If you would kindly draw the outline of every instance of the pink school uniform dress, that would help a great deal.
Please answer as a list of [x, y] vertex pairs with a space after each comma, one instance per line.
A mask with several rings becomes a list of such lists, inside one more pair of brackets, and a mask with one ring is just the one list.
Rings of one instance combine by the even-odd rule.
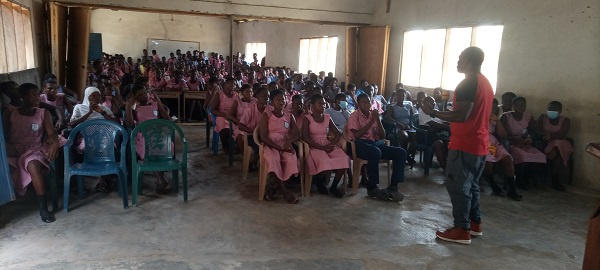
[[[227, 97], [227, 95], [223, 92], [225, 91], [220, 91], [217, 93], [219, 96], [219, 111], [224, 114], [227, 114], [230, 110], [235, 100], [239, 100], [239, 96], [237, 93], [233, 92], [231, 93], [232, 97]], [[227, 120], [223, 117], [217, 116], [216, 119], [215, 131], [220, 132], [221, 130], [229, 128], [229, 124]]]
[[[513, 158], [514, 164], [527, 163], [546, 163], [546, 155], [535, 148], [531, 146], [518, 147], [511, 145], [509, 152]], [[527, 129], [531, 120], [531, 115], [527, 113], [524, 113], [522, 118], [519, 122], [514, 118], [511, 112], [503, 113], [507, 118], [507, 126], [505, 127], [508, 134], [509, 138], [517, 138], [522, 136], [523, 131]]]
[[49, 162], [46, 158], [46, 150], [42, 138], [44, 134], [44, 109], [37, 108], [33, 116], [24, 116], [20, 114], [17, 109], [11, 109], [10, 121], [11, 125], [10, 142], [14, 147], [18, 154], [18, 158], [8, 158], [8, 163], [16, 168], [16, 172], [11, 175], [15, 190], [21, 196], [25, 195], [27, 186], [32, 182], [31, 176], [27, 169], [28, 164], [32, 161], [37, 160], [49, 171]]
[[[250, 108], [257, 102], [256, 98], [251, 98], [250, 102], [245, 102], [241, 100], [243, 99], [238, 99], [237, 107], [236, 116], [238, 120], [242, 118], [243, 116], [248, 110]], [[244, 133], [240, 130], [238, 125], [233, 124], [233, 129], [234, 138], [237, 138], [238, 135], [242, 135]]]
[[[349, 168], [350, 159], [339, 146], [336, 145], [335, 149], [329, 153], [323, 150], [311, 148], [308, 157], [307, 166], [308, 164], [308, 171], [310, 175], [315, 175], [321, 172], [330, 170], [345, 169]], [[329, 141], [327, 137], [329, 130], [330, 116], [326, 114], [324, 116], [324, 121], [321, 123], [316, 122], [311, 114], [305, 117], [305, 121], [308, 121], [309, 129], [309, 135], [313, 141], [322, 146], [329, 144]]]
[[497, 123], [494, 121], [490, 121], [489, 126], [489, 142], [490, 146], [495, 148], [495, 154], [489, 153], [486, 156], [486, 162], [490, 162], [494, 163], [498, 162], [504, 158], [508, 156], [512, 158], [508, 152], [504, 147], [497, 139], [494, 134], [495, 134], [496, 128]]
[[189, 91], [196, 91], [196, 92], [200, 90], [201, 81], [199, 80], [198, 80], [195, 82], [191, 82], [191, 80], [188, 80], [186, 83], [187, 87]]
[[[147, 120], [158, 119], [159, 112], [158, 111], [158, 106], [156, 102], [152, 102], [144, 106], [137, 106], [133, 112], [136, 121], [136, 125], [137, 125]], [[136, 152], [142, 160], [145, 158], [145, 142], [143, 136], [141, 132], [137, 133], [135, 142], [136, 146]]]
[[41, 94], [40, 97], [40, 101], [54, 106], [60, 108], [62, 113], [62, 116], [65, 117], [65, 109], [66, 107], [64, 103], [65, 98], [65, 94], [63, 93], [56, 93], [56, 96], [54, 101], [52, 101], [48, 100], [48, 98], [46, 94]]
[[[265, 145], [264, 148], [264, 157], [267, 167], [269, 173], [274, 173], [281, 181], [287, 181], [290, 177], [299, 173], [298, 159], [295, 152], [285, 152], [277, 150]], [[291, 127], [291, 114], [286, 113], [281, 117], [275, 116], [272, 112], [268, 112], [268, 137], [276, 144], [282, 147]]]
[[[251, 129], [255, 129], [258, 125], [263, 112], [259, 112], [257, 103], [254, 103], [248, 108], [240, 119], [240, 123], [244, 124], [247, 127]], [[273, 108], [269, 105], [266, 105], [264, 111], [264, 112], [271, 113]]]
[[[545, 149], [544, 148], [544, 153], [547, 154], [552, 151], [553, 148], [557, 148], [561, 156], [564, 166], [567, 166], [570, 156], [574, 151], [572, 146], [568, 140], [563, 139], [561, 140], [557, 139], [549, 142]], [[564, 123], [565, 117], [560, 115], [559, 120], [557, 125], [553, 125], [551, 124], [547, 115], [544, 115], [543, 118], [543, 128], [542, 126], [543, 131], [552, 134], [559, 133]]]

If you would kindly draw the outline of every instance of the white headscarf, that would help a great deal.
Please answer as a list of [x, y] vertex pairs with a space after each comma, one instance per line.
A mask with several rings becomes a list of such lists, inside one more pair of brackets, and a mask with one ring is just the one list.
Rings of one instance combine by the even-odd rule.
[[[80, 118], [89, 112], [90, 108], [90, 103], [89, 98], [92, 93], [96, 92], [100, 93], [99, 89], [95, 87], [87, 87], [85, 90], [85, 95], [82, 104], [77, 104], [73, 110], [73, 113], [71, 117], [71, 121], [73, 121]], [[87, 120], [98, 119], [104, 119], [104, 116], [97, 112], [93, 112]], [[102, 105], [99, 105], [101, 109], [111, 116], [113, 116], [112, 111], [108, 108]]]
[[100, 94], [101, 94], [99, 89], [95, 87], [87, 87], [85, 90], [85, 95], [82, 104], [83, 105], [89, 110], [90, 100], [89, 102], [89, 97], [92, 93], [97, 92]]

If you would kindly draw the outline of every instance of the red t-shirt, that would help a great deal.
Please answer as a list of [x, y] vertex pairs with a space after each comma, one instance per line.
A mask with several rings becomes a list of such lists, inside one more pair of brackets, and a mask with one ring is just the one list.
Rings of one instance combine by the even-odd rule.
[[488, 125], [493, 99], [493, 90], [491, 85], [486, 77], [480, 74], [468, 76], [457, 86], [453, 100], [454, 103], [462, 101], [473, 103], [473, 107], [468, 119], [464, 122], [451, 122], [451, 134], [449, 146], [449, 150], [457, 150], [480, 156], [485, 156], [488, 152], [489, 137], [488, 136]]

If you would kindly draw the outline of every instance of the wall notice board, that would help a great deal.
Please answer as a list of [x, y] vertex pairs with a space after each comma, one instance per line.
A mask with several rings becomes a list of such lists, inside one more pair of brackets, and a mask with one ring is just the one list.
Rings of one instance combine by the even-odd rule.
[[171, 52], [175, 53], [177, 49], [180, 49], [183, 54], [189, 51], [193, 52], [195, 50], [199, 50], [200, 46], [199, 42], [187, 41], [171, 40], [159, 39], [155, 39], [147, 38], [147, 49], [150, 56], [152, 51], [152, 50], [156, 50], [158, 55], [162, 57], [164, 56], [168, 58]]

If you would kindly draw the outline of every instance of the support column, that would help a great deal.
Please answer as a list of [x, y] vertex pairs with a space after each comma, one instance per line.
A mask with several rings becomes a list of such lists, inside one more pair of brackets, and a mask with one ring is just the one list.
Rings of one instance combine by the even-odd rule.
[[66, 79], [66, 87], [76, 92], [81, 97], [83, 97], [85, 87], [87, 79], [87, 65], [89, 45], [90, 22], [91, 16], [91, 8], [77, 7], [70, 7], [69, 12], [68, 39]]

